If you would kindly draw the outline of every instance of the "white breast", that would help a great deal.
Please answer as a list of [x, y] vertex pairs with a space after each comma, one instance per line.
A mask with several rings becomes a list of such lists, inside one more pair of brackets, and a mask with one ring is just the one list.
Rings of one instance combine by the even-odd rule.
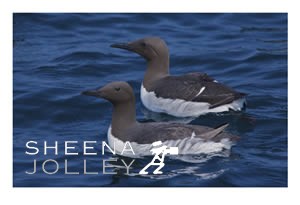
[[[245, 102], [245, 98], [238, 99], [229, 104], [222, 105], [213, 109], [209, 109], [210, 104], [205, 102], [195, 102], [187, 101], [180, 99], [169, 99], [157, 97], [153, 91], [149, 93], [144, 87], [142, 83], [141, 88], [141, 100], [144, 106], [148, 109], [154, 112], [165, 113], [178, 117], [197, 117], [209, 113], [216, 113], [228, 111], [231, 109], [236, 111], [240, 111], [243, 107]], [[198, 96], [204, 91], [205, 87], [200, 89]]]

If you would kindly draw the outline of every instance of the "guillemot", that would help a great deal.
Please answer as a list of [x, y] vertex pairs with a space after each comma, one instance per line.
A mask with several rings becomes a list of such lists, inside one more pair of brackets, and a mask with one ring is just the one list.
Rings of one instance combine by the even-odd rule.
[[122, 43], [112, 44], [111, 47], [125, 49], [136, 53], [146, 59], [147, 63], [147, 67], [141, 87], [141, 91], [140, 94], [143, 105], [148, 109], [155, 112], [164, 113], [178, 117], [196, 117], [208, 113], [217, 113], [232, 110], [237, 111], [241, 111], [246, 102], [245, 97], [246, 94], [238, 92], [229, 87], [218, 82], [205, 73], [190, 73], [179, 76], [171, 76], [169, 73], [169, 51], [165, 41], [157, 37], [149, 37], [126, 43]]
[[83, 95], [93, 96], [107, 100], [113, 104], [113, 111], [111, 124], [108, 130], [108, 142], [110, 146], [116, 146], [117, 152], [120, 152], [124, 146], [124, 142], [129, 142], [134, 146], [134, 150], [139, 149], [141, 153], [146, 155], [145, 148], [149, 151], [151, 147], [148, 146], [153, 142], [160, 141], [169, 146], [177, 146], [181, 154], [195, 154], [201, 152], [200, 147], [203, 143], [207, 142], [212, 143], [208, 145], [210, 150], [214, 146], [220, 149], [228, 147], [228, 141], [232, 142], [240, 138], [225, 131], [225, 129], [228, 125], [227, 123], [216, 128], [212, 128], [205, 126], [163, 122], [146, 122], [142, 123], [137, 121], [136, 119], [135, 96], [132, 88], [128, 83], [120, 81], [121, 82], [113, 82], [108, 84], [101, 88], [94, 90], [82, 91]]

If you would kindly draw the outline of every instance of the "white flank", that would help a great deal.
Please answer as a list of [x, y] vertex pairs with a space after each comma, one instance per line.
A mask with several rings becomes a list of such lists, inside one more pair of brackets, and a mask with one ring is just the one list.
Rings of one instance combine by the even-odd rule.
[[[168, 140], [161, 143], [169, 147], [178, 147], [179, 155], [187, 155], [208, 154], [212, 154], [224, 151], [225, 150], [229, 150], [233, 144], [233, 142], [226, 138], [221, 140], [220, 142], [206, 141], [200, 138], [195, 138], [194, 132], [191, 137], [178, 140]], [[139, 144], [135, 142], [130, 142], [130, 144], [135, 153], [135, 155], [130, 154], [130, 152], [124, 152], [123, 155], [134, 158], [139, 158], [139, 157], [152, 155], [150, 151], [152, 147], [152, 144]], [[121, 154], [122, 151], [126, 143], [112, 135], [111, 131], [111, 127], [109, 127], [107, 135], [108, 137], [108, 142], [110, 147], [113, 148], [115, 143], [115, 149], [117, 154]]]
[[[231, 109], [236, 111], [240, 111], [243, 107], [245, 102], [245, 98], [238, 99], [229, 104], [222, 105], [213, 109], [209, 109], [210, 104], [205, 102], [193, 102], [187, 101], [180, 99], [169, 99], [157, 97], [153, 91], [149, 92], [145, 89], [143, 85], [141, 87], [141, 100], [144, 106], [148, 109], [154, 112], [165, 113], [178, 117], [197, 117], [209, 113], [216, 113], [229, 111]], [[204, 91], [205, 87], [202, 87], [200, 91], [197, 95], [199, 95]]]

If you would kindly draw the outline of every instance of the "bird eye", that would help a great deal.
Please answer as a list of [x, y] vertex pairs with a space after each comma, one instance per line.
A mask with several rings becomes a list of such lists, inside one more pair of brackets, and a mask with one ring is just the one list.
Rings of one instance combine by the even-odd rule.
[[120, 87], [116, 87], [115, 90], [116, 91], [120, 91]]
[[143, 42], [140, 44], [144, 47], [146, 47], [146, 43], [144, 42]]

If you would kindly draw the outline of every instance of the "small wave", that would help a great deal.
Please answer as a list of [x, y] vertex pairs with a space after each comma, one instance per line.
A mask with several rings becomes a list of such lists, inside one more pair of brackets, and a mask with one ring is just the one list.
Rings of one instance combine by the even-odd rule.
[[[245, 62], [250, 63], [265, 62], [269, 62], [275, 59], [280, 59], [280, 58], [284, 59], [288, 59], [287, 58], [286, 54], [280, 53], [282, 52], [278, 53], [272, 52], [274, 53], [268, 52], [257, 52], [256, 54], [251, 56], [247, 59], [245, 59]], [[260, 51], [262, 51], [261, 49]]]
[[230, 155], [230, 150], [226, 149], [224, 149], [218, 152], [212, 152], [208, 154], [189, 155], [184, 155], [174, 156], [170, 157], [184, 162], [185, 162], [197, 164], [206, 162], [213, 158], [214, 157], [229, 157]]
[[227, 169], [222, 169], [215, 171], [209, 172], [205, 172], [201, 171], [198, 166], [188, 166], [188, 167], [177, 169], [158, 175], [150, 174], [145, 175], [141, 175], [137, 173], [134, 173], [126, 174], [127, 176], [136, 177], [151, 178], [149, 179], [160, 180], [169, 179], [184, 175], [189, 175], [197, 177], [197, 180], [209, 180], [214, 179], [218, 177], [227, 171]]
[[82, 51], [76, 51], [56, 58], [52, 61], [58, 62], [73, 61], [91, 60], [98, 60], [106, 56], [106, 55], [100, 52], [96, 52]]
[[287, 51], [287, 47], [282, 47], [284, 48], [279, 48], [273, 49], [275, 48], [270, 49], [264, 48], [257, 48], [256, 50], [262, 53], [268, 54], [273, 55], [271, 54], [277, 55], [284, 54], [284, 56]]
[[240, 32], [243, 32], [241, 33], [246, 32], [273, 32], [280, 31], [284, 31], [286, 30], [281, 28], [263, 27], [242, 27], [240, 30]]
[[197, 117], [190, 117], [180, 118], [176, 117], [163, 113], [159, 113], [151, 111], [147, 109], [142, 105], [141, 104], [141, 108], [142, 112], [146, 118], [146, 119], [150, 119], [159, 122], [163, 121], [168, 122], [177, 122], [187, 124], [194, 120]]
[[226, 170], [225, 169], [221, 169], [221, 170], [209, 173], [194, 173], [194, 175], [200, 177], [202, 179], [203, 179], [207, 180], [216, 178], [223, 174]]

